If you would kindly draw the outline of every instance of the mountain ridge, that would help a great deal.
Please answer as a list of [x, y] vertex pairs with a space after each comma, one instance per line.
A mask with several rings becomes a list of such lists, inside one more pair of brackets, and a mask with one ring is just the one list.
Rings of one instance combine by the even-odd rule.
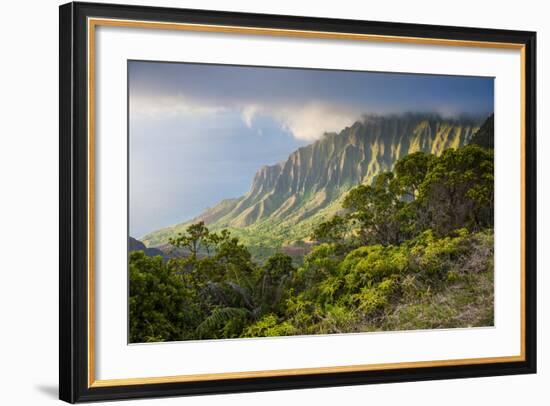
[[377, 174], [392, 169], [394, 163], [404, 156], [417, 151], [429, 152], [438, 155], [445, 149], [459, 147], [468, 143], [480, 126], [482, 119], [463, 117], [448, 119], [432, 113], [406, 113], [387, 115], [366, 115], [359, 121], [337, 133], [325, 133], [322, 138], [291, 153], [287, 159], [276, 164], [263, 166], [256, 172], [248, 192], [241, 197], [223, 200], [189, 221], [156, 231], [145, 236], [142, 240], [148, 246], [158, 246], [166, 243], [171, 236], [183, 231], [189, 224], [202, 221], [213, 230], [225, 228], [229, 229], [250, 244], [283, 245], [306, 239], [314, 225], [340, 209], [341, 200], [347, 191], [358, 184], [371, 182]]

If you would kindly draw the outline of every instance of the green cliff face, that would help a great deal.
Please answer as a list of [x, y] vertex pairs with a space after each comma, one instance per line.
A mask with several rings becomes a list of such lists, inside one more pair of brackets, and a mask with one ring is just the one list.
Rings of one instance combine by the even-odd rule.
[[447, 148], [455, 148], [467, 144], [479, 127], [480, 121], [471, 119], [445, 119], [433, 114], [404, 114], [383, 116], [369, 116], [338, 133], [325, 134], [321, 139], [294, 152], [284, 162], [260, 168], [253, 179], [249, 192], [240, 198], [224, 200], [190, 221], [153, 232], [142, 239], [148, 246], [158, 246], [166, 243], [169, 238], [184, 230], [191, 223], [202, 221], [212, 230], [227, 228], [258, 252], [284, 246], [304, 244], [315, 225], [338, 212], [344, 194], [351, 188], [361, 183], [370, 183], [379, 172], [391, 170], [395, 162], [404, 156], [417, 151], [429, 152], [438, 155]]

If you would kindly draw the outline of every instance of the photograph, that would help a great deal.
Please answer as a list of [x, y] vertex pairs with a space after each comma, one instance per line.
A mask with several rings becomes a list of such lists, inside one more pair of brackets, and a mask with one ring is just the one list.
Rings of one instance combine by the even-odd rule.
[[495, 143], [494, 118], [495, 77], [215, 64], [143, 60], [127, 60], [128, 183], [128, 344], [142, 343], [466, 328], [494, 327], [494, 147]]
[[[32, 286], [43, 295], [57, 291], [58, 311], [53, 322], [44, 317], [45, 309], [28, 300], [27, 331], [15, 329], [10, 336], [30, 338], [24, 347], [34, 351], [41, 326], [60, 325], [54, 338], [59, 352], [44, 347], [40, 354], [55, 354], [59, 373], [42, 366], [44, 374], [58, 380], [58, 399], [71, 403], [157, 398], [233, 394], [223, 400], [241, 402], [246, 391], [252, 403], [262, 403], [260, 392], [276, 403], [318, 403], [320, 392], [325, 403], [349, 403], [360, 397], [376, 403], [426, 403], [426, 385], [432, 385], [433, 402], [467, 403], [466, 394], [485, 403], [522, 402], [527, 392], [541, 395], [530, 382], [537, 382], [540, 300], [537, 270], [540, 242], [537, 212], [541, 181], [537, 151], [537, 39], [543, 18], [526, 6], [496, 14], [493, 4], [458, 8], [451, 13], [434, 4], [428, 8], [400, 0], [403, 6], [319, 4], [312, 8], [290, 4], [244, 3], [241, 7], [169, 4], [68, 3], [59, 5], [53, 53], [60, 57], [44, 85], [55, 85], [60, 104], [44, 102], [44, 117], [18, 118], [9, 140], [23, 140], [21, 149], [34, 161], [58, 156], [58, 188], [41, 181], [38, 189], [17, 181], [16, 204], [25, 214], [13, 215], [19, 234], [3, 233], [29, 251], [28, 216], [40, 208], [47, 189], [57, 193], [57, 216], [41, 215], [56, 224], [34, 230], [44, 234], [58, 226], [58, 262], [58, 284], [53, 287], [18, 270], [29, 260], [39, 262], [36, 273], [43, 275], [43, 255], [24, 253], [10, 272], [28, 279], [8, 286]], [[32, 123], [36, 140], [50, 133], [42, 124], [48, 119], [58, 125], [57, 155], [17, 134]], [[17, 86], [13, 104], [29, 107], [38, 86], [23, 86], [6, 74]], [[526, 382], [522, 391], [502, 391], [504, 379]], [[34, 81], [27, 68], [36, 66], [28, 58], [16, 68]], [[36, 165], [25, 169], [34, 180], [44, 174]], [[406, 383], [408, 390], [396, 391], [384, 383]]]
[[0, 380], [3, 384], [0, 406], [52, 406], [70, 404], [138, 406], [328, 406], [353, 405], [492, 406], [543, 405], [550, 396], [550, 351], [543, 350], [550, 337], [550, 277], [541, 278], [550, 264], [550, 216], [543, 213], [550, 200], [550, 140], [545, 95], [549, 95], [550, 25], [544, 2], [528, 0], [512, 4], [464, 0], [443, 6], [440, 0], [363, 2], [216, 0], [78, 0], [6, 2], [3, 8], [1, 85], [4, 113], [0, 122], [1, 225], [0, 242], [2, 249]]

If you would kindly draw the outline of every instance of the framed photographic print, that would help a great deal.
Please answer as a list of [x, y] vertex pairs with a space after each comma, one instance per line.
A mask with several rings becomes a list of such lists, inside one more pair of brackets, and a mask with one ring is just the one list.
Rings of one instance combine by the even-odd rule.
[[536, 288], [535, 33], [530, 32], [69, 2], [60, 11], [60, 398], [69, 402], [299, 388], [529, 373], [536, 372]]

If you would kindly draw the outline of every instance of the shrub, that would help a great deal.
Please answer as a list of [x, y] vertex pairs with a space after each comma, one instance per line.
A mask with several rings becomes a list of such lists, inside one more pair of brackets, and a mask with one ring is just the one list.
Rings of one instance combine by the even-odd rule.
[[296, 331], [290, 322], [286, 321], [279, 323], [277, 316], [273, 314], [267, 314], [259, 320], [253, 324], [248, 327], [244, 332], [242, 336], [245, 337], [259, 337], [282, 336], [294, 335]]

